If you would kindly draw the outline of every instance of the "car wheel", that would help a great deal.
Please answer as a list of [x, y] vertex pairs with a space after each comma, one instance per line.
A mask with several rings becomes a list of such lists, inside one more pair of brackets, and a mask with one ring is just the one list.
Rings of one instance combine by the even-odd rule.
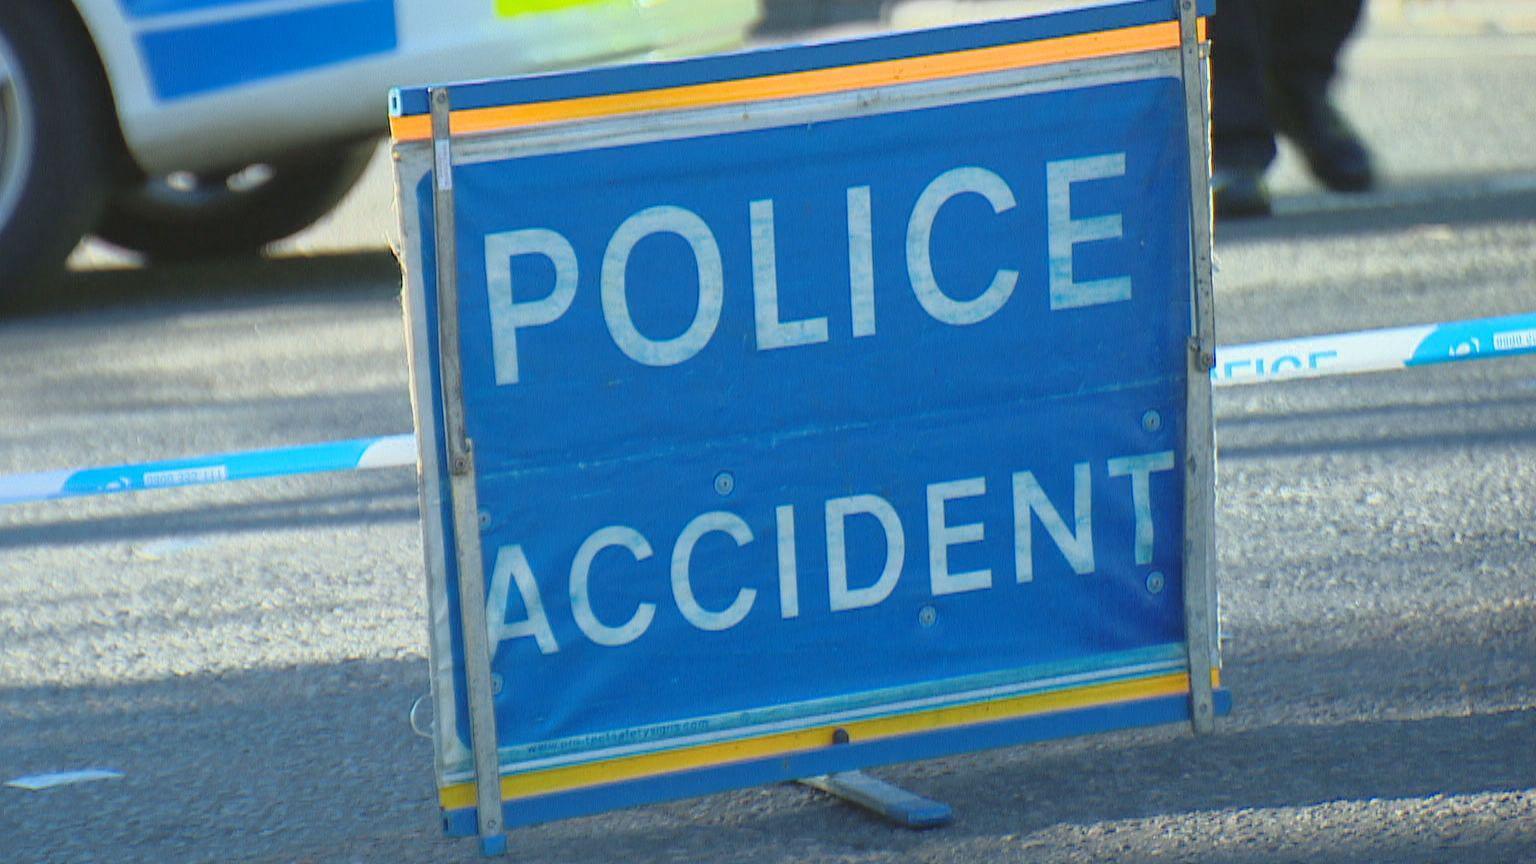
[[198, 174], [184, 172], [142, 180], [115, 193], [94, 233], [108, 242], [159, 260], [180, 260], [257, 253], [266, 245], [303, 230], [331, 211], [362, 176], [376, 147], [371, 141], [365, 145], [353, 145], [331, 150], [313, 159], [253, 165], [231, 170]]
[[41, 288], [94, 221], [102, 203], [109, 149], [106, 120], [109, 102], [97, 64], [79, 24], [64, 11], [69, 7], [51, 0], [0, 0], [0, 305]]

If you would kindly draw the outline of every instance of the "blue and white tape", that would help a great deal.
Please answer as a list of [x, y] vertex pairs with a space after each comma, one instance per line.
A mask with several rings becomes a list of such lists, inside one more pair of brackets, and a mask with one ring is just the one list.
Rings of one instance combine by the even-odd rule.
[[[1369, 372], [1536, 353], [1536, 313], [1502, 317], [1302, 338], [1218, 348], [1212, 379], [1215, 386], [1231, 386]], [[415, 466], [417, 448], [413, 434], [397, 435], [206, 456], [160, 462], [5, 476], [0, 476], [0, 506], [55, 499], [298, 475]]]
[[1267, 383], [1274, 381], [1393, 370], [1419, 366], [1536, 353], [1536, 313], [1511, 316], [1329, 335], [1218, 348], [1212, 376], [1215, 386]]
[[416, 465], [415, 436], [407, 434], [195, 457], [178, 460], [6, 476], [0, 476], [0, 505], [124, 492], [149, 490], [306, 474], [408, 466]]

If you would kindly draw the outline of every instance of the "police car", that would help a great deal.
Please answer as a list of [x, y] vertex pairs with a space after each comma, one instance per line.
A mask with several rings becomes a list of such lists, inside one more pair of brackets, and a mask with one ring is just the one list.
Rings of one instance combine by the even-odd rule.
[[0, 300], [35, 286], [87, 232], [158, 260], [248, 252], [302, 229], [333, 208], [361, 174], [386, 117], [386, 91], [393, 85], [499, 76], [641, 56], [698, 53], [738, 43], [760, 14], [759, 0], [0, 0]]

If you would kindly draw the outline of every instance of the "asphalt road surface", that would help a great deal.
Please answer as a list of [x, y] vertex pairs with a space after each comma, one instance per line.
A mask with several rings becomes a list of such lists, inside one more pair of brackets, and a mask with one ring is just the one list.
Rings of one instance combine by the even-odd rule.
[[[1237, 708], [1212, 739], [1175, 728], [1061, 742], [883, 769], [876, 773], [955, 806], [954, 825], [924, 834], [892, 828], [798, 786], [757, 789], [516, 831], [512, 846], [521, 861], [1516, 862], [1536, 859], [1536, 360], [1503, 361], [1220, 391], [1216, 405], [1220, 448], [1219, 521], [1226, 674]], [[0, 861], [476, 861], [475, 844], [443, 840], [437, 826], [429, 744], [409, 731], [406, 711], [427, 686], [421, 552], [413, 475], [406, 470], [167, 491], [0, 509], [0, 781], [42, 771], [110, 767], [123, 778], [34, 792], [0, 786]], [[410, 423], [385, 161], [339, 216], [264, 262], [121, 270], [100, 250], [85, 250], [69, 296], [0, 323], [0, 473], [114, 463], [408, 431]], [[1224, 344], [1536, 310], [1536, 37], [1479, 33], [1436, 37], [1411, 28], [1370, 33], [1350, 56], [1343, 100], [1376, 147], [1389, 181], [1384, 191], [1346, 200], [1316, 193], [1288, 154], [1278, 173], [1280, 216], [1218, 230], [1218, 333]]]

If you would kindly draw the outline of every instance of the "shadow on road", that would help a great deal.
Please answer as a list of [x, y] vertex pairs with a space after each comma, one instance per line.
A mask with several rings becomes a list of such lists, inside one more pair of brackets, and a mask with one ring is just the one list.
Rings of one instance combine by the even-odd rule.
[[1528, 175], [1450, 175], [1385, 182], [1379, 190], [1356, 195], [1316, 193], [1276, 198], [1274, 217], [1222, 222], [1217, 225], [1216, 242], [1232, 242], [1388, 233], [1427, 225], [1462, 226], [1536, 219], [1536, 177]]
[[[195, 490], [168, 493], [148, 492], [120, 496], [122, 513], [104, 514], [95, 512], [25, 518], [12, 525], [0, 525], [0, 549], [67, 547], [94, 543], [219, 534], [259, 534], [274, 530], [420, 522], [416, 480], [409, 469], [371, 472], [367, 477], [324, 475], [287, 481], [283, 491], [275, 495], [268, 480], [242, 484], [238, 493], [253, 500], [211, 502]], [[188, 503], [167, 504], [166, 493]], [[35, 505], [39, 514], [51, 505]]]
[[132, 268], [70, 271], [38, 297], [9, 300], [0, 314], [7, 318], [54, 315], [85, 310], [116, 310], [140, 312], [176, 304], [179, 312], [188, 303], [213, 303], [221, 306], [265, 304], [284, 296], [326, 293], [329, 298], [352, 296], [372, 301], [399, 294], [401, 284], [399, 263], [390, 251], [358, 252], [271, 258], [249, 257]]
[[[1343, 392], [1340, 382], [1297, 381], [1262, 386], [1326, 401], [1309, 405], [1276, 398], [1268, 409], [1235, 393], [1223, 393], [1216, 402], [1219, 457], [1232, 462], [1304, 457], [1334, 457], [1348, 453], [1385, 453], [1393, 451], [1448, 452], [1488, 452], [1492, 449], [1528, 448], [1536, 444], [1536, 429], [1530, 421], [1536, 414], [1536, 392], [1522, 375], [1536, 368], [1531, 358], [1506, 358], [1466, 366], [1415, 369], [1415, 387], [1405, 389], [1400, 371], [1356, 377], [1350, 381], [1347, 401], [1330, 399], [1329, 394]], [[1475, 387], [1463, 382], [1476, 379]]]
[[[405, 712], [426, 687], [427, 663], [416, 658], [249, 671], [107, 686], [0, 689], [0, 751], [15, 774], [89, 765], [124, 771], [123, 780], [35, 793], [0, 788], [0, 856], [8, 861], [73, 860], [90, 851], [92, 860], [476, 860], [472, 844], [443, 840], [436, 824], [430, 747], [408, 730]], [[1197, 739], [1173, 729], [1016, 748], [907, 766], [884, 773], [916, 791], [956, 806], [957, 822], [935, 833], [898, 830], [797, 786], [756, 789], [517, 831], [513, 838], [519, 861], [661, 861], [942, 860], [956, 850], [984, 851], [978, 860], [1017, 859], [1005, 846], [1042, 833], [1111, 830], [1137, 820], [1205, 814], [1205, 818], [1345, 802], [1407, 801], [1528, 789], [1536, 780], [1529, 744], [1536, 738], [1536, 709], [1397, 720], [1272, 725]], [[1375, 836], [1375, 859], [1348, 854], [1349, 837], [1339, 837], [1339, 861], [1380, 860], [1384, 826]], [[1289, 860], [1268, 854], [1227, 849], [1221, 861]], [[1302, 663], [1366, 663], [1367, 657], [1300, 657]], [[1396, 697], [1384, 679], [1374, 698], [1389, 701]], [[1527, 852], [1536, 838], [1516, 828]], [[242, 839], [231, 849], [231, 829]]]

